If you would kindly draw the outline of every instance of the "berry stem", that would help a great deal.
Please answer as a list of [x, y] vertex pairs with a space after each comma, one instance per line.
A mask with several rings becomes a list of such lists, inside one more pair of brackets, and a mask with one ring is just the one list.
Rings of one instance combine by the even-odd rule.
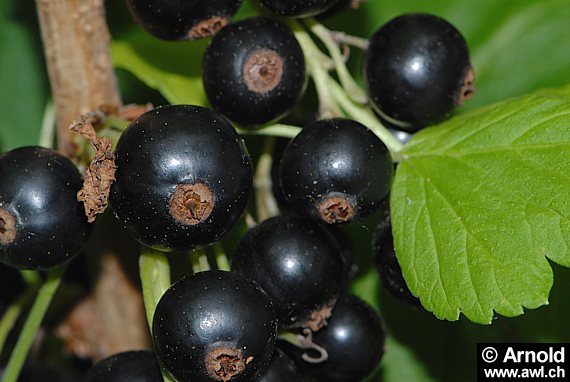
[[264, 141], [262, 152], [258, 160], [254, 181], [258, 222], [261, 222], [271, 217], [278, 215], [280, 211], [272, 191], [271, 169], [273, 162], [273, 158], [272, 154], [275, 145], [275, 141], [274, 137], [266, 137]]
[[145, 308], [147, 320], [150, 329], [152, 332], [152, 323], [155, 309], [160, 299], [164, 293], [171, 285], [170, 267], [166, 254], [145, 246], [141, 250], [141, 254], [139, 260], [139, 270], [142, 287]]
[[37, 332], [56, 291], [57, 291], [67, 267], [65, 265], [54, 269], [49, 272], [45, 281], [38, 290], [36, 298], [17, 340], [16, 345], [11, 355], [5, 370], [2, 382], [16, 382], [26, 359]]
[[22, 293], [4, 313], [0, 322], [0, 349], [4, 349], [5, 342], [10, 332], [13, 328], [17, 320], [20, 316], [25, 308], [31, 303], [38, 290], [39, 282], [36, 284], [29, 284], [28, 288]]
[[361, 37], [350, 35], [344, 32], [340, 31], [330, 31], [331, 38], [338, 43], [343, 45], [352, 46], [362, 50], [367, 50], [369, 46], [369, 40]]
[[39, 144], [40, 146], [48, 148], [53, 148], [54, 144], [56, 125], [56, 120], [55, 107], [52, 100], [48, 100], [44, 111], [40, 133]]
[[191, 252], [190, 251], [190, 256], [192, 264], [193, 273], [195, 274], [201, 272], [207, 271], [211, 269], [205, 250], [201, 249], [197, 249]]
[[[289, 23], [295, 34], [305, 54], [310, 73], [315, 83], [321, 107], [320, 118], [327, 118], [345, 115], [365, 125], [383, 141], [389, 149], [395, 161], [399, 160], [397, 154], [404, 147], [397, 139], [374, 115], [366, 106], [355, 103], [348, 94], [355, 91], [343, 87], [337, 83], [319, 63], [315, 58], [315, 52], [321, 52], [309, 35], [298, 22], [290, 21]], [[337, 46], [330, 36], [330, 31], [315, 22], [311, 22], [311, 29], [325, 44], [333, 57], [333, 61], [338, 62], [340, 68], [339, 77], [343, 82], [341, 74], [345, 69], [349, 77], [350, 75], [345, 66]], [[353, 84], [345, 84], [346, 87], [355, 86], [362, 91], [351, 77], [343, 79]]]
[[285, 331], [279, 334], [278, 339], [289, 343], [298, 348], [303, 349], [309, 349], [319, 354], [318, 358], [310, 355], [307, 351], [302, 355], [302, 359], [306, 362], [314, 364], [325, 362], [328, 358], [328, 353], [326, 349], [319, 345], [314, 343], [312, 337], [312, 331], [309, 329], [305, 329], [302, 334], [298, 334], [287, 331]]
[[[148, 325], [151, 333], [154, 314], [156, 307], [162, 296], [171, 285], [170, 266], [166, 254], [155, 250], [149, 247], [143, 246], [141, 249], [141, 254], [139, 260], [139, 271], [142, 287], [144, 303]], [[161, 370], [164, 382], [174, 382], [174, 380], [163, 370]]]
[[306, 22], [311, 31], [320, 39], [327, 49], [334, 63], [334, 66], [340, 81], [346, 93], [353, 100], [358, 103], [365, 104], [368, 102], [368, 98], [366, 94], [356, 82], [348, 70], [338, 44], [333, 38], [330, 31], [320, 23], [313, 19], [306, 20]]
[[278, 137], [289, 138], [293, 138], [301, 131], [300, 127], [282, 124], [275, 124], [269, 126], [256, 129], [252, 129], [236, 128], [236, 129], [240, 135], [261, 135]]
[[220, 242], [215, 242], [212, 246], [214, 253], [218, 270], [229, 271], [230, 271], [231, 267], [229, 262], [222, 245]]
[[337, 82], [330, 78], [329, 81], [329, 86], [335, 99], [337, 100], [346, 114], [350, 117], [366, 126], [386, 144], [393, 157], [394, 161], [398, 161], [398, 157], [397, 153], [402, 149], [403, 145], [397, 139], [374, 115], [371, 111], [361, 106], [354, 103], [348, 96], [345, 91]]
[[20, 275], [22, 279], [28, 286], [32, 286], [37, 288], [37, 286], [39, 286], [41, 282], [41, 278], [39, 273], [35, 271], [25, 270], [20, 270]]
[[319, 117], [323, 119], [337, 117], [343, 115], [337, 104], [330, 95], [328, 84], [329, 75], [327, 70], [321, 63], [320, 58], [323, 54], [309, 35], [298, 22], [289, 19], [289, 25], [293, 31], [303, 50], [305, 57], [308, 72], [314, 82], [319, 102]]
[[247, 211], [245, 212], [244, 218], [247, 229], [250, 229], [254, 227], [258, 224], [253, 216]]

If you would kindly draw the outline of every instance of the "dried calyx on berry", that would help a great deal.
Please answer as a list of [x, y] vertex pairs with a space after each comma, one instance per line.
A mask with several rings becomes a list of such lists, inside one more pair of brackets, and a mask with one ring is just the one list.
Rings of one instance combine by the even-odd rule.
[[327, 357], [317, 362], [307, 354], [310, 350], [299, 348], [287, 343], [279, 342], [278, 346], [291, 356], [302, 372], [309, 375], [319, 382], [337, 382], [362, 381], [374, 371], [384, 355], [385, 332], [383, 324], [379, 316], [374, 309], [356, 296], [345, 295], [340, 297], [332, 313], [328, 326], [313, 334], [311, 341], [326, 350]]
[[212, 36], [227, 25], [232, 17], [238, 10], [243, 0], [126, 0], [135, 21], [149, 33], [159, 38], [167, 40], [193, 40]]
[[330, 224], [346, 223], [369, 215], [379, 208], [382, 201], [389, 193], [393, 176], [393, 162], [387, 148], [381, 140], [362, 124], [348, 119], [336, 119], [318, 121], [305, 127], [287, 146], [280, 165], [280, 181], [285, 199], [293, 210], [299, 213]]
[[144, 244], [160, 250], [186, 250], [215, 242], [225, 235], [238, 220], [245, 208], [252, 189], [252, 166], [242, 139], [224, 117], [203, 107], [183, 105], [160, 108], [147, 112], [134, 121], [123, 133], [117, 145], [116, 154], [117, 173], [116, 180], [111, 189], [110, 201], [116, 215], [135, 239]]
[[204, 88], [208, 99], [214, 108], [236, 123], [247, 126], [261, 125], [277, 120], [293, 109], [300, 100], [305, 90], [307, 80], [303, 51], [290, 29], [277, 21], [263, 17], [255, 17], [230, 25], [214, 37], [207, 50], [203, 62], [203, 78]]
[[232, 270], [256, 281], [273, 301], [281, 328], [309, 328], [315, 332], [325, 325], [344, 284], [346, 274], [344, 259], [341, 248], [334, 237], [321, 224], [296, 217], [279, 216], [264, 221], [250, 230], [240, 239], [232, 256]]
[[215, 271], [208, 271], [185, 277], [171, 286], [162, 297], [157, 306], [153, 320], [153, 339], [158, 358], [165, 369], [178, 381], [203, 381], [207, 382], [248, 381], [265, 367], [269, 361], [277, 335], [277, 321], [271, 300], [255, 282], [233, 272]]

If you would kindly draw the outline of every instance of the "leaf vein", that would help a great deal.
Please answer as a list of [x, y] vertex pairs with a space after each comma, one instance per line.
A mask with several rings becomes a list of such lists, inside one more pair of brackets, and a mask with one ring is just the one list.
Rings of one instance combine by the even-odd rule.
[[[447, 292], [443, 283], [443, 279], [441, 271], [440, 262], [441, 261], [440, 252], [438, 249], [438, 244], [435, 235], [431, 222], [431, 214], [428, 203], [428, 196], [425, 184], [425, 179], [414, 166], [414, 170], [420, 175], [423, 192], [425, 199], [425, 204], [424, 204], [427, 214], [426, 213], [427, 224], [428, 230], [431, 236], [434, 247], [436, 258], [435, 265], [436, 263], [437, 270], [438, 276], [439, 274], [438, 280], [445, 297], [446, 304], [451, 310], [450, 300]], [[430, 302], [431, 300], [431, 293], [430, 294]]]

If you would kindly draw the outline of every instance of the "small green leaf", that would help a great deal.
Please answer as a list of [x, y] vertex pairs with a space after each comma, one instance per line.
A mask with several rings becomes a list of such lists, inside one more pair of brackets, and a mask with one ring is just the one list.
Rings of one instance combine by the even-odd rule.
[[172, 104], [182, 104], [203, 105], [207, 103], [202, 84], [200, 63], [205, 46], [204, 42], [176, 43], [160, 41], [145, 35], [144, 38], [134, 41], [115, 41], [111, 44], [113, 60], [116, 67], [129, 71], [148, 86], [158, 91]]
[[152, 324], [155, 310], [162, 296], [171, 285], [170, 265], [167, 256], [163, 253], [157, 251], [147, 247], [142, 247], [139, 259], [139, 270], [147, 320], [150, 329], [152, 332]]
[[495, 312], [508, 317], [523, 314], [523, 308], [535, 308], [548, 303], [548, 296], [554, 279], [547, 258], [565, 266], [570, 266], [570, 175], [570, 87], [563, 90], [539, 93], [504, 102], [453, 119], [438, 126], [421, 131], [404, 149], [392, 191], [391, 202], [394, 237], [398, 258], [411, 291], [420, 298], [424, 307], [442, 319], [457, 320], [461, 311], [473, 322], [490, 323]]

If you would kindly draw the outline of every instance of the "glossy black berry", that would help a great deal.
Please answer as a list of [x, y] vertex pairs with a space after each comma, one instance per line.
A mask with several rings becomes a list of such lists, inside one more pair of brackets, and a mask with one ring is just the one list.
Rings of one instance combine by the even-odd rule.
[[163, 379], [159, 364], [155, 354], [150, 351], [140, 350], [142, 351], [131, 351], [115, 354], [95, 364], [88, 372], [85, 378], [85, 382], [163, 382]]
[[243, 212], [252, 189], [252, 167], [242, 139], [225, 118], [203, 107], [179, 105], [160, 108], [145, 113], [130, 125], [120, 138], [116, 151], [116, 161], [117, 167], [116, 180], [111, 190], [111, 204], [117, 216], [135, 239], [146, 245], [162, 250], [185, 250], [217, 241], [230, 230]]
[[408, 14], [396, 18], [381, 27], [370, 39], [370, 45], [366, 53], [364, 63], [364, 78], [371, 98], [376, 109], [384, 118], [406, 130], [413, 131], [425, 126], [437, 123], [449, 117], [452, 111], [473, 94], [473, 72], [471, 67], [468, 48], [464, 39], [458, 30], [446, 21], [438, 17], [426, 14]]
[[303, 17], [315, 16], [326, 11], [340, 1], [338, 0], [260, 0], [261, 5], [267, 8], [275, 14], [280, 16]]
[[292, 32], [286, 26], [269, 18], [257, 17], [230, 25], [214, 37], [206, 52], [203, 62], [203, 82], [207, 97], [214, 108], [232, 120], [243, 125], [261, 125], [278, 119], [296, 106], [303, 94], [306, 82], [304, 55], [300, 46]]
[[77, 199], [77, 193], [82, 187], [82, 177], [73, 163], [65, 157], [52, 150], [34, 146], [16, 149], [6, 153], [0, 157], [0, 261], [11, 266], [23, 269], [48, 269], [59, 265], [71, 259], [81, 251], [91, 232], [91, 225], [87, 221], [83, 205]]
[[314, 330], [320, 329], [326, 322], [343, 285], [345, 266], [340, 247], [334, 237], [323, 227], [317, 223], [301, 218], [281, 216], [266, 220], [250, 230], [240, 239], [232, 256], [232, 270], [244, 275], [256, 281], [273, 301], [281, 327], [308, 327]]
[[159, 38], [167, 40], [192, 40], [211, 36], [227, 25], [244, 0], [126, 0], [134, 20], [149, 33]]
[[287, 345], [283, 345], [287, 353], [291, 355], [302, 371], [312, 376], [316, 381], [331, 382], [352, 382], [361, 381], [373, 372], [379, 364], [384, 353], [385, 333], [381, 319], [373, 308], [357, 297], [350, 295], [340, 297], [327, 327], [313, 334], [312, 341], [326, 350], [329, 358], [321, 363], [308, 363], [303, 358], [303, 354], [308, 351]]
[[319, 121], [304, 128], [287, 146], [280, 165], [280, 179], [284, 196], [290, 206], [300, 213], [330, 224], [348, 222], [371, 214], [379, 207], [382, 200], [389, 192], [393, 175], [393, 164], [388, 148], [369, 129], [355, 121], [339, 118]]
[[292, 359], [279, 349], [275, 349], [272, 355], [270, 363], [267, 366], [253, 382], [301, 382], [301, 375], [297, 367]]
[[277, 321], [271, 301], [263, 291], [252, 281], [232, 272], [216, 271], [207, 271], [183, 278], [168, 289], [159, 302], [153, 318], [153, 336], [156, 352], [163, 367], [178, 381], [248, 381], [268, 363], [272, 352], [277, 333]]
[[380, 221], [375, 231], [372, 246], [376, 267], [383, 285], [394, 297], [401, 301], [414, 306], [419, 305], [419, 301], [410, 291], [403, 277], [402, 271], [397, 259], [394, 245], [390, 215], [388, 215]]

